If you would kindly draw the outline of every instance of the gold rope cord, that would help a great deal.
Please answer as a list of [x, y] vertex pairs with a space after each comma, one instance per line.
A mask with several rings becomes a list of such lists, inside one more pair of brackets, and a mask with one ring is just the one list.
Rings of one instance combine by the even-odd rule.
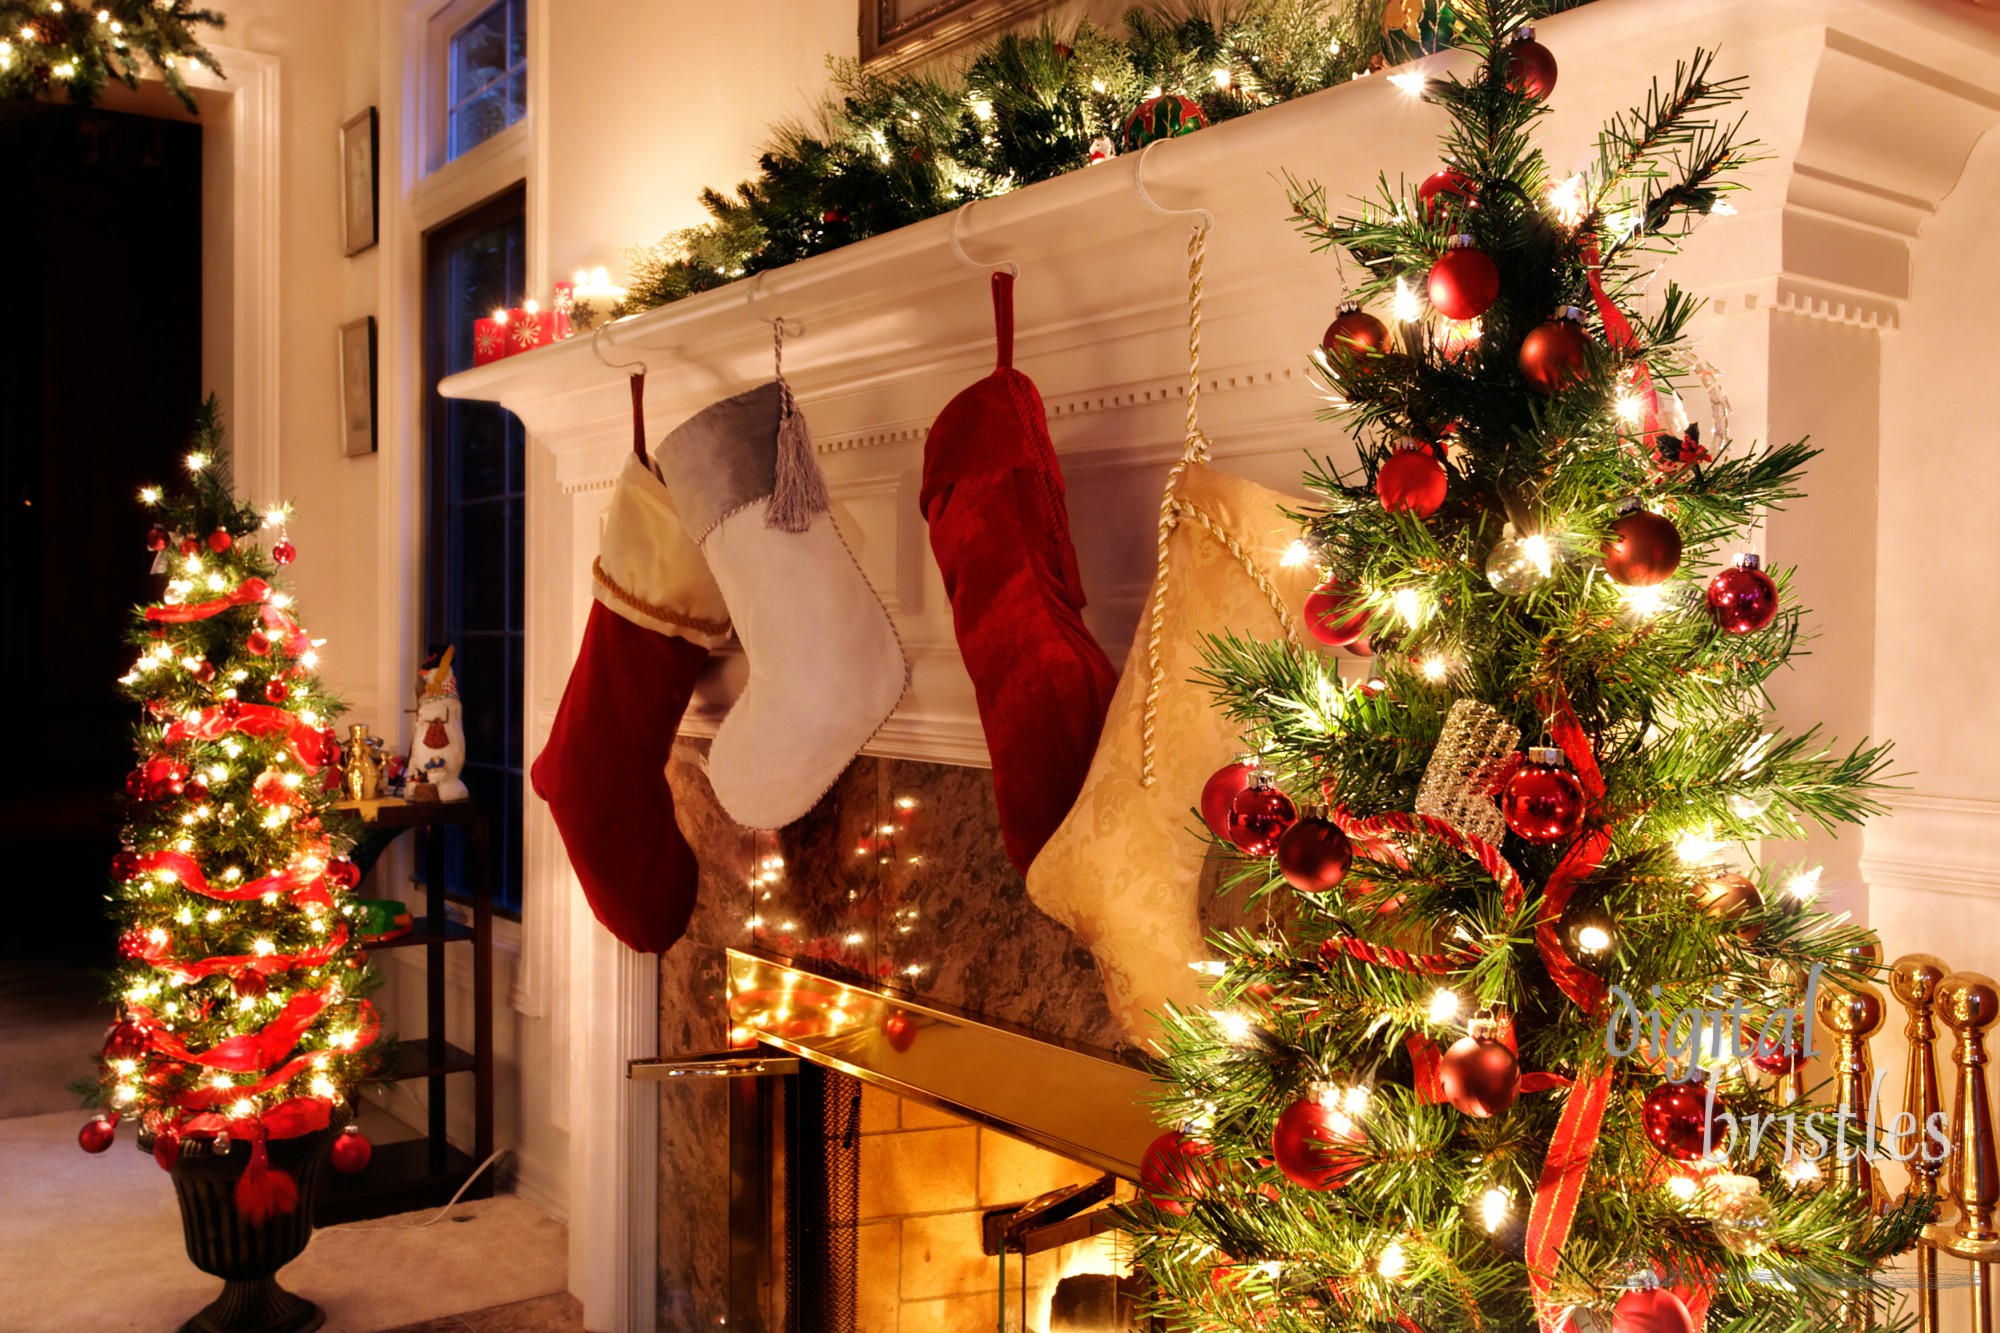
[[701, 634], [719, 637], [730, 633], [731, 625], [727, 619], [719, 622], [702, 620], [646, 602], [616, 582], [603, 568], [600, 557], [593, 560], [592, 571], [595, 581], [617, 601], [647, 617]]

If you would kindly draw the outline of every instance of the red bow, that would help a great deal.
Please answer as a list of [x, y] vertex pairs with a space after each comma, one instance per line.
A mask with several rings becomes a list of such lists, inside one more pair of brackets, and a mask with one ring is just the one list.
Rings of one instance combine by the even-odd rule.
[[221, 597], [202, 602], [168, 606], [159, 605], [148, 607], [145, 613], [147, 619], [156, 623], [182, 624], [209, 618], [233, 608], [266, 601], [273, 591], [263, 579], [252, 576]]

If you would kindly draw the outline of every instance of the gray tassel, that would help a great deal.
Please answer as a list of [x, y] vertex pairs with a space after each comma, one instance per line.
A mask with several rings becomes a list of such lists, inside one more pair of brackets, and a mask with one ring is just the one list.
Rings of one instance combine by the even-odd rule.
[[809, 528], [815, 515], [829, 510], [830, 500], [803, 414], [797, 411], [788, 389], [781, 388], [783, 401], [776, 439], [775, 483], [769, 502], [765, 524], [770, 529], [801, 533]]

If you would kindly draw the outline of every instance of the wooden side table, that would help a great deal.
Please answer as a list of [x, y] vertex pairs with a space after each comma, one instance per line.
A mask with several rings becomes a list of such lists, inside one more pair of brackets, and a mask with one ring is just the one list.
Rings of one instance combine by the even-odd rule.
[[[493, 859], [489, 818], [479, 802], [340, 802], [362, 818], [367, 829], [396, 835], [412, 829], [424, 830], [425, 905], [408, 934], [367, 946], [370, 951], [423, 947], [426, 959], [425, 1035], [400, 1038], [394, 1059], [376, 1076], [384, 1081], [428, 1080], [428, 1120], [426, 1137], [376, 1145], [369, 1166], [354, 1175], [332, 1174], [316, 1208], [315, 1223], [321, 1226], [444, 1205], [493, 1150], [494, 1067], [492, 1001]], [[468, 1051], [446, 1039], [445, 947], [461, 943], [471, 945], [474, 977], [472, 1048]], [[444, 830], [454, 825], [463, 831], [470, 882], [457, 887], [472, 900], [472, 924], [468, 926], [446, 915]], [[448, 1078], [470, 1072], [474, 1086], [474, 1142], [470, 1156], [447, 1140]], [[490, 1197], [494, 1177], [490, 1171], [473, 1183], [466, 1198]]]

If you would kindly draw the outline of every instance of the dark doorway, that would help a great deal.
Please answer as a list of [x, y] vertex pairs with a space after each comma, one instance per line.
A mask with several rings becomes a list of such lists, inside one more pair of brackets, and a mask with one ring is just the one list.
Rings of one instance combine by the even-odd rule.
[[0, 854], [11, 890], [0, 923], [0, 963], [110, 960], [104, 896], [118, 818], [113, 798], [130, 766], [133, 711], [114, 684], [132, 659], [125, 638], [131, 607], [149, 597], [149, 561], [136, 491], [145, 482], [172, 481], [201, 392], [201, 130], [199, 125], [62, 105], [0, 103], [0, 163], [14, 187], [0, 216], [0, 252], [9, 256], [8, 317], [0, 320], [0, 540], [8, 574], [0, 580], [0, 615], [8, 650], [0, 655], [0, 696], [8, 699], [7, 763], [0, 765]]

